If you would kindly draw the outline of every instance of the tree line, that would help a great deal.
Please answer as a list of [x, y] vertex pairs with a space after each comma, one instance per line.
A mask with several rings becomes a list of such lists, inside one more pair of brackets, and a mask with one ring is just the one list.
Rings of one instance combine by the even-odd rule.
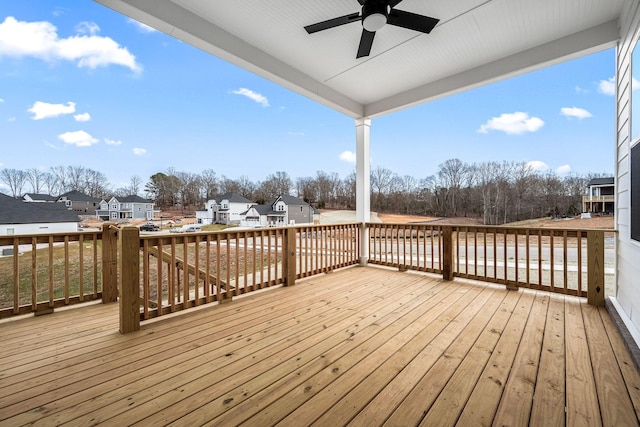
[[[470, 217], [481, 218], [484, 224], [499, 224], [546, 216], [574, 215], [580, 212], [582, 195], [586, 194], [589, 180], [606, 174], [593, 174], [560, 176], [553, 172], [537, 172], [524, 162], [496, 162], [466, 163], [458, 159], [451, 159], [439, 164], [437, 174], [423, 178], [401, 175], [383, 167], [377, 167], [371, 170], [371, 209], [378, 212], [446, 217]], [[342, 179], [337, 173], [317, 171], [315, 175], [293, 179], [284, 170], [268, 175], [264, 181], [253, 182], [245, 175], [232, 179], [208, 169], [198, 173], [179, 171], [171, 169], [153, 174], [146, 183], [138, 176], [132, 176], [128, 186], [111, 189], [104, 173], [79, 166], [57, 166], [45, 171], [30, 169], [24, 171], [13, 169], [0, 169], [0, 182], [4, 183], [14, 197], [20, 197], [26, 192], [59, 195], [75, 189], [98, 199], [137, 194], [155, 201], [160, 209], [201, 209], [206, 201], [224, 193], [233, 192], [258, 203], [265, 203], [282, 194], [298, 196], [318, 209], [355, 209], [356, 189], [356, 174], [352, 172]]]

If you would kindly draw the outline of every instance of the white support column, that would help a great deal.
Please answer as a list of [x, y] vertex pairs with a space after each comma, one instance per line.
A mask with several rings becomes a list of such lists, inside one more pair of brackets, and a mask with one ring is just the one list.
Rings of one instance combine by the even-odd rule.
[[355, 120], [356, 132], [356, 220], [361, 223], [360, 262], [363, 266], [367, 264], [369, 255], [368, 251], [369, 235], [364, 223], [371, 221], [370, 220], [370, 134], [371, 120], [367, 118], [363, 118]]

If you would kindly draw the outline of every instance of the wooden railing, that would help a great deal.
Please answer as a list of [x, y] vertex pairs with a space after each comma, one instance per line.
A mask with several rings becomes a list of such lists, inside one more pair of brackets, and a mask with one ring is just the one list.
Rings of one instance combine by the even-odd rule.
[[278, 285], [291, 286], [299, 278], [330, 271], [359, 262], [359, 225], [355, 224], [327, 225], [223, 231], [139, 236], [138, 229], [134, 227], [124, 227], [120, 233], [120, 271], [122, 291], [120, 296], [121, 312], [121, 332], [129, 332], [138, 329], [140, 320], [145, 320], [209, 303], [230, 301], [234, 297]]
[[503, 284], [512, 289], [523, 287], [585, 297], [589, 297], [589, 302], [599, 305], [604, 301], [605, 286], [604, 243], [604, 233], [614, 234], [614, 230], [582, 230], [472, 226], [436, 226], [409, 224], [366, 224], [369, 229], [369, 263], [396, 267], [402, 270], [410, 269], [438, 273], [449, 281], [455, 276]]
[[176, 234], [140, 235], [137, 227], [118, 228], [107, 222], [101, 231], [0, 237], [0, 245], [12, 249], [14, 254], [0, 258], [0, 317], [31, 312], [38, 314], [51, 312], [56, 307], [102, 298], [103, 302], [120, 301], [120, 331], [127, 332], [138, 330], [141, 321], [217, 301], [226, 302], [236, 297], [278, 285], [291, 286], [297, 279], [360, 263], [362, 242], [368, 251], [368, 263], [441, 274], [446, 281], [459, 277], [502, 284], [512, 289], [523, 287], [586, 297], [590, 304], [603, 305], [606, 279], [612, 282], [613, 274], [605, 274], [605, 250], [610, 260], [615, 259], [612, 237], [605, 248], [605, 233], [614, 234], [613, 230], [589, 230], [410, 224], [340, 224]]
[[415, 270], [441, 274], [443, 270], [442, 256], [443, 252], [442, 239], [443, 227], [435, 225], [399, 224], [390, 224], [371, 223], [367, 224], [369, 231], [369, 263], [374, 264], [395, 267], [404, 270]]
[[0, 257], [0, 318], [29, 313], [42, 314], [49, 313], [58, 307], [75, 304], [97, 299], [101, 299], [105, 302], [116, 301], [117, 294], [116, 285], [117, 278], [116, 271], [116, 233], [107, 226], [102, 231], [4, 236], [0, 236], [0, 247], [4, 247], [7, 255]]

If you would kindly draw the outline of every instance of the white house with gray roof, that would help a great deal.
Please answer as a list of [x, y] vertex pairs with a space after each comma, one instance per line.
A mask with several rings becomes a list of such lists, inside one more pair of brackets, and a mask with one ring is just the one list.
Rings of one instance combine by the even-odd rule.
[[124, 197], [112, 197], [109, 201], [101, 200], [99, 208], [96, 212], [96, 216], [101, 219], [107, 221], [119, 221], [142, 220], [151, 220], [154, 215], [154, 202], [135, 195], [131, 195]]
[[204, 210], [196, 211], [196, 223], [205, 225], [210, 224], [222, 224], [229, 225], [233, 224], [237, 225], [241, 224], [243, 217], [241, 215], [256, 203], [236, 193], [230, 192], [209, 200], [208, 199]]
[[319, 219], [319, 212], [305, 201], [296, 197], [288, 195], [281, 195], [270, 203], [262, 205], [254, 205], [242, 214], [243, 219], [241, 223], [242, 226], [251, 227], [261, 226], [262, 227], [274, 227], [298, 224], [312, 224]]
[[32, 203], [19, 200], [0, 193], [0, 235], [32, 234], [74, 232], [78, 231], [78, 224], [79, 222], [78, 213], [67, 208], [64, 204], [54, 203]]

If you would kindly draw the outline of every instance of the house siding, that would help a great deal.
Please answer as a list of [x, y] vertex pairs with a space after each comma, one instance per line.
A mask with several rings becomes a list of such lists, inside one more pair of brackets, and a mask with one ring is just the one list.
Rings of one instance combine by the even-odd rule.
[[6, 236], [7, 235], [34, 234], [65, 233], [72, 233], [78, 231], [78, 222], [62, 222], [60, 223], [40, 223], [18, 224], [0, 224], [0, 235]]
[[[636, 337], [640, 336], [640, 281], [636, 278], [640, 277], [640, 266], [637, 261], [640, 257], [640, 244], [630, 238], [631, 217], [630, 212], [630, 190], [631, 186], [630, 169], [630, 149], [637, 141], [631, 140], [631, 71], [633, 50], [640, 36], [640, 2], [630, 2], [621, 24], [621, 38], [618, 44], [616, 59], [616, 82], [617, 86], [616, 113], [616, 198], [615, 202], [616, 210], [616, 227], [618, 231], [616, 239], [617, 254], [616, 277], [617, 286], [615, 300], [617, 309], [631, 330], [632, 335]], [[640, 109], [640, 96], [635, 107]]]

